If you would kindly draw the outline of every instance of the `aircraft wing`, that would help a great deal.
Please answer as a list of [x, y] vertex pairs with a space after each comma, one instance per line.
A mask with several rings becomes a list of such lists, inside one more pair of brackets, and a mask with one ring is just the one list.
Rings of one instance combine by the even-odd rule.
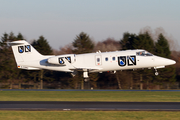
[[63, 58], [62, 58], [64, 62], [65, 60], [65, 64], [68, 66], [69, 70], [73, 70], [74, 72], [74, 70], [79, 71], [86, 71], [93, 72], [91, 71], [101, 70], [103, 68], [97, 68], [99, 67], [93, 68], [85, 68], [87, 67], [83, 68], [79, 68], [75, 67], [66, 60], [68, 59]]
[[84, 71], [93, 72], [91, 71], [101, 70], [101, 68], [76, 68], [72, 69], [69, 70], [71, 70]]

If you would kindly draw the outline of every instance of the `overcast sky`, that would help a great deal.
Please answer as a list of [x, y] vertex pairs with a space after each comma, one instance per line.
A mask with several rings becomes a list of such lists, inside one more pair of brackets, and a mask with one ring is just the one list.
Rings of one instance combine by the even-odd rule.
[[124, 32], [134, 33], [138, 34], [141, 29], [149, 25], [153, 30], [157, 28], [162, 27], [166, 32], [169, 36], [173, 36], [173, 39], [179, 41], [180, 35], [180, 0], [0, 0], [0, 36], [2, 36], [5, 32], [9, 33], [12, 31], [17, 35], [20, 31], [23, 35], [29, 41], [34, 39], [38, 39], [40, 35], [43, 35], [48, 41], [52, 48], [57, 49], [66, 45], [73, 42], [76, 36], [82, 31], [86, 33], [95, 41], [102, 41], [110, 37], [116, 40], [120, 40], [122, 37]]

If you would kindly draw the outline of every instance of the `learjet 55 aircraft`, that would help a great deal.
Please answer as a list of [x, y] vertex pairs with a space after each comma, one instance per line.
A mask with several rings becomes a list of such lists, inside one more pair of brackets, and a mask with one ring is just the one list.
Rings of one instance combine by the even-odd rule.
[[105, 71], [113, 71], [114, 73], [118, 70], [124, 70], [148, 68], [154, 68], [155, 70], [155, 75], [158, 75], [157, 69], [159, 68], [163, 68], [168, 65], [172, 65], [176, 63], [174, 60], [169, 59], [157, 56], [154, 55], [146, 51], [141, 49], [135, 50], [126, 50], [122, 51], [106, 52], [101, 52], [81, 54], [68, 54], [55, 56], [53, 55], [42, 55], [27, 42], [24, 40], [19, 40], [21, 41], [16, 41], [8, 43], [12, 46], [13, 54], [14, 54], [17, 65], [17, 67], [21, 69], [34, 70], [39, 70], [43, 69], [52, 70], [56, 71], [69, 72], [73, 75], [78, 71], [82, 71], [83, 73], [83, 77], [85, 78], [89, 78], [88, 73], [95, 72], [99, 72], [101, 73]]

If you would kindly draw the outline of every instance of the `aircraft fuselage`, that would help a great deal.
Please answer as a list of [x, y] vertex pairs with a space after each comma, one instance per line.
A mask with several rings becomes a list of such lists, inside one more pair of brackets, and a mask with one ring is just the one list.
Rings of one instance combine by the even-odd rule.
[[59, 71], [65, 72], [69, 72], [73, 73], [77, 71], [82, 71], [84, 75], [85, 78], [88, 77], [88, 73], [91, 72], [98, 72], [111, 71], [124, 70], [135, 69], [150, 68], [154, 68], [155, 70], [158, 68], [162, 68], [168, 65], [172, 65], [176, 63], [174, 60], [172, 60], [165, 58], [153, 55], [150, 53], [146, 51], [141, 49], [137, 50], [126, 50], [122, 51], [104, 52], [89, 53], [83, 54], [69, 54], [54, 56], [48, 56], [42, 55], [33, 48], [30, 44], [23, 40], [21, 41], [15, 41], [10, 43], [12, 46], [13, 51], [18, 68], [32, 70], [45, 69]]

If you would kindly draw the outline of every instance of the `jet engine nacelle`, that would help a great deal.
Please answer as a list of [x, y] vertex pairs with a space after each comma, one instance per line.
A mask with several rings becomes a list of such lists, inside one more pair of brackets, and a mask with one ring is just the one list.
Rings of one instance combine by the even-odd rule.
[[67, 54], [65, 55], [59, 55], [54, 57], [48, 58], [47, 62], [51, 64], [62, 65], [66, 65], [64, 60], [62, 59], [64, 58], [70, 63], [74, 63], [76, 61], [75, 54]]

